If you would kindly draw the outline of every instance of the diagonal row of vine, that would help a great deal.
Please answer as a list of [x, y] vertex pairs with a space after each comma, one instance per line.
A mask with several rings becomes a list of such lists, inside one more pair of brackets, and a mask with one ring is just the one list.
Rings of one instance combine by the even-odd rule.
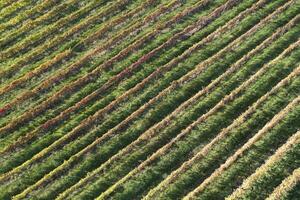
[[300, 192], [300, 40], [300, 0], [162, 0], [66, 0], [0, 0], [0, 199], [166, 199], [298, 199]]

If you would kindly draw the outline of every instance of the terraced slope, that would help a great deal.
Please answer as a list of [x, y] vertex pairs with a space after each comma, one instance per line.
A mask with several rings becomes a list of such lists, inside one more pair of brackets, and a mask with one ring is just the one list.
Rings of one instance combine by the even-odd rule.
[[0, 199], [150, 199], [208, 199], [299, 199], [300, 189], [300, 0], [290, 0], [99, 0], [0, 0], [0, 192]]

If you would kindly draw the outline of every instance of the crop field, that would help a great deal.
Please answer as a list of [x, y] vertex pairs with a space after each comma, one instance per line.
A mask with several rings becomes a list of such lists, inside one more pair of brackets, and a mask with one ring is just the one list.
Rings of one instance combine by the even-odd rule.
[[300, 200], [300, 0], [0, 0], [0, 200], [16, 199], [83, 200], [95, 199], [126, 200], [142, 199], [147, 200], [219, 200], [223, 199], [232, 200]]

